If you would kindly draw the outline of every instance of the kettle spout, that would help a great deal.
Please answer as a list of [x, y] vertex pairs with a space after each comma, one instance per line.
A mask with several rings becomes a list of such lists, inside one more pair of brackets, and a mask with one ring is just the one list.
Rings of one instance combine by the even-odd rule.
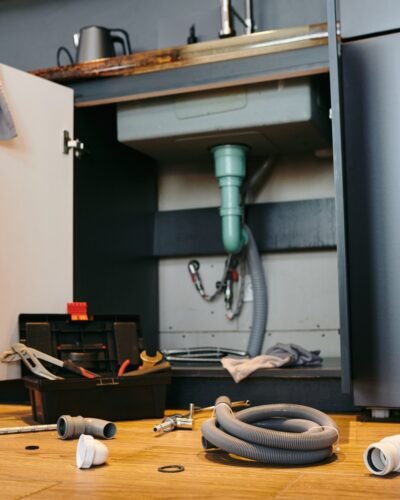
[[73, 36], [73, 42], [76, 49], [77, 47], [78, 49], [79, 43], [80, 34], [79, 33], [75, 33]]

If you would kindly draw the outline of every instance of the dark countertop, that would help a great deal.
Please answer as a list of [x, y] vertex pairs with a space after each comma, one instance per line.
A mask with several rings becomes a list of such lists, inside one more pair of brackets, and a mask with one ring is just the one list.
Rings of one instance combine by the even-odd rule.
[[328, 69], [328, 40], [326, 24], [313, 25], [267, 31], [224, 39], [150, 51], [92, 61], [74, 65], [39, 69], [31, 72], [35, 75], [67, 85], [75, 90], [75, 106], [90, 106], [216, 88], [313, 74], [326, 73]]
[[290, 50], [294, 50], [327, 44], [327, 24], [314, 25], [261, 32], [224, 39], [143, 52], [92, 61], [68, 66], [55, 67], [36, 70], [31, 73], [56, 82], [67, 82], [84, 79], [117, 76], [125, 76], [188, 66], [238, 59]]

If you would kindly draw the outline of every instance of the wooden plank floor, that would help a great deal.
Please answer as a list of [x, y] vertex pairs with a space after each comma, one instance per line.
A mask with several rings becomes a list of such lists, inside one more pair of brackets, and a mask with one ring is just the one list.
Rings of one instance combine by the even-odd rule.
[[[359, 422], [355, 415], [333, 415], [341, 431], [340, 448], [335, 458], [326, 463], [304, 467], [286, 467], [268, 466], [230, 457], [221, 452], [204, 452], [200, 442], [200, 424], [205, 417], [196, 417], [196, 428], [192, 431], [177, 431], [157, 437], [151, 429], [158, 420], [148, 420], [117, 423], [118, 432], [115, 439], [105, 442], [109, 449], [109, 458], [106, 465], [84, 470], [77, 469], [75, 465], [75, 453], [77, 441], [60, 441], [53, 432], [6, 435], [0, 435], [0, 499], [72, 499], [76, 498], [95, 499], [149, 499], [206, 498], [235, 499], [243, 498], [310, 499], [335, 499], [352, 498], [375, 499], [400, 499], [400, 473], [381, 478], [369, 474], [363, 463], [362, 454], [367, 445], [389, 435], [400, 433], [400, 424], [368, 423]], [[3, 405], [0, 409], [0, 427], [23, 425], [30, 422], [30, 407]], [[180, 464], [186, 468], [184, 472], [173, 474], [164, 474], [157, 471], [159, 465]], [[39, 445], [39, 450], [29, 451], [24, 448], [28, 445]]]

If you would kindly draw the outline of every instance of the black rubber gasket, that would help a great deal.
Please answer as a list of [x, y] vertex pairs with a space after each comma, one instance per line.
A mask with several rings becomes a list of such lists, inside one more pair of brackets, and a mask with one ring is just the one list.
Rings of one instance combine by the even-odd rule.
[[168, 473], [174, 473], [183, 472], [185, 469], [183, 465], [166, 465], [164, 466], [157, 467], [159, 472]]

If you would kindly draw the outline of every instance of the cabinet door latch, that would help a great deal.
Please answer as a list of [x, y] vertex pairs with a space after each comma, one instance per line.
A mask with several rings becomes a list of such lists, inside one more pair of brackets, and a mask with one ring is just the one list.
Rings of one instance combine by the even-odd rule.
[[70, 150], [74, 150], [74, 156], [78, 158], [80, 158], [85, 151], [84, 143], [82, 142], [78, 139], [72, 139], [68, 131], [64, 130], [63, 135], [63, 153], [65, 154], [69, 154]]

